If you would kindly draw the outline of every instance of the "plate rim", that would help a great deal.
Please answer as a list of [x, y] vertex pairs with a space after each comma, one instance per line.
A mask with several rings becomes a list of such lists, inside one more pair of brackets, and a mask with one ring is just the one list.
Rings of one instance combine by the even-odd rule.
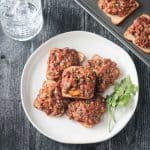
[[132, 62], [133, 66], [135, 69], [135, 71], [137, 79], [137, 84], [139, 88], [139, 80], [137, 70], [134, 62], [129, 54], [121, 47], [115, 43], [102, 36], [95, 33], [90, 32], [86, 31], [71, 31], [67, 32], [61, 33], [52, 37], [43, 43], [37, 48], [35, 50], [27, 59], [22, 72], [21, 79], [20, 94], [21, 92], [21, 103], [26, 116], [27, 117], [29, 121], [36, 130], [41, 134], [52, 140], [60, 143], [69, 144], [87, 144], [100, 143], [110, 139], [114, 137], [122, 131], [129, 122], [133, 116], [137, 107], [139, 99], [139, 89], [138, 87], [137, 95], [137, 99], [134, 110], [133, 111], [131, 115], [128, 119], [127, 121], [122, 128], [119, 129], [118, 132], [117, 132], [113, 134], [109, 137], [105, 138], [102, 140], [96, 140], [91, 142], [85, 141], [85, 142], [67, 141], [62, 139], [60, 140], [56, 138], [50, 136], [43, 132], [32, 120], [25, 107], [23, 93], [23, 84], [26, 68], [27, 70], [28, 65], [32, 59], [40, 50], [43, 46], [47, 44], [54, 39], [60, 37], [58, 36], [62, 36], [66, 34], [78, 33], [89, 34], [92, 36], [97, 36], [97, 38], [103, 38], [108, 41], [114, 44], [127, 54]]

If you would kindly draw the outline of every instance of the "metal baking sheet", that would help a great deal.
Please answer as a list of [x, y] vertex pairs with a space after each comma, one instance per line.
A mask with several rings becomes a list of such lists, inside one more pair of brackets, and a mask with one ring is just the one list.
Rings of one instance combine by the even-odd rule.
[[102, 10], [99, 9], [97, 4], [98, 0], [74, 0], [83, 8], [96, 20], [108, 30], [119, 40], [127, 47], [148, 66], [150, 67], [150, 54], [146, 54], [143, 52], [133, 44], [132, 43], [132, 42], [127, 41], [123, 36], [123, 35], [127, 28], [128, 27], [132, 24], [133, 20], [137, 18], [139, 16], [144, 13], [146, 13], [150, 14], [150, 0], [137, 0], [138, 3], [139, 1], [140, 7], [136, 10], [129, 16], [119, 25], [117, 26], [112, 24], [110, 19], [104, 14]]

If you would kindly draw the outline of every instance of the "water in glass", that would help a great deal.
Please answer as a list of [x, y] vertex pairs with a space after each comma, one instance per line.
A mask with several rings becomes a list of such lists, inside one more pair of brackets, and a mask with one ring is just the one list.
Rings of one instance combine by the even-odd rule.
[[4, 32], [10, 37], [16, 40], [23, 41], [28, 40], [32, 38], [38, 34], [41, 29], [43, 25], [43, 18], [42, 13], [41, 0], [2, 0], [0, 4], [1, 24]]

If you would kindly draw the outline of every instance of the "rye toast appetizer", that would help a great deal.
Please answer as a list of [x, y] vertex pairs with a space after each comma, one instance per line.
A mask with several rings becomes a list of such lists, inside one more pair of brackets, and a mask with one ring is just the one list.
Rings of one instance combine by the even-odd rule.
[[134, 44], [143, 51], [143, 52], [148, 53], [150, 54], [150, 15], [146, 14], [144, 14], [138, 17], [138, 18], [134, 20], [133, 24], [129, 27], [128, 28], [124, 34], [124, 37], [128, 40], [133, 42], [133, 44]]
[[66, 111], [69, 101], [68, 99], [62, 97], [61, 92], [60, 86], [60, 82], [58, 82], [47, 80], [46, 82], [45, 80], [34, 102], [34, 107], [46, 113], [47, 115], [56, 116], [58, 117], [63, 115]]
[[73, 66], [64, 70], [63, 74], [62, 75], [62, 85], [61, 83], [62, 89], [62, 95], [63, 97], [74, 98], [89, 99], [93, 97], [94, 95], [95, 83], [96, 77], [94, 72], [89, 68], [90, 69], [80, 66]]
[[68, 118], [74, 120], [80, 123], [84, 126], [88, 128], [90, 128], [99, 123], [101, 120], [102, 115], [106, 112], [106, 103], [104, 98], [100, 96], [95, 96], [95, 97], [89, 100], [84, 100], [78, 99], [70, 103], [68, 107], [67, 114]]
[[97, 55], [96, 55], [92, 57], [92, 59], [88, 61], [86, 67], [89, 68], [93, 69], [93, 70], [96, 74], [96, 79], [97, 77], [96, 84], [96, 91], [100, 92], [101, 93], [105, 92], [106, 89], [113, 84], [115, 80], [119, 77], [120, 73], [119, 68], [118, 69], [117, 64], [110, 59], [103, 58]]
[[66, 48], [62, 49], [55, 48], [55, 49], [50, 50], [49, 54], [47, 70], [46, 76], [48, 80], [54, 80], [56, 81], [60, 79], [62, 74], [63, 70], [71, 66], [80, 66], [84, 59], [84, 55], [81, 53], [73, 49]]
[[101, 10], [110, 18], [113, 24], [117, 25], [119, 24], [134, 11], [139, 7], [139, 3], [135, 0], [98, 0], [98, 5]]

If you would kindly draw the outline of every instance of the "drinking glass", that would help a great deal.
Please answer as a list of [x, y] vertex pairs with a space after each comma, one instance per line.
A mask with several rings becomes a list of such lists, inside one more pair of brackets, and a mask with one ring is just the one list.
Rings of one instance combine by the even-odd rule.
[[40, 31], [43, 25], [43, 20], [42, 11], [41, 0], [1, 0], [0, 5], [0, 17], [2, 28], [5, 34], [12, 38], [13, 39], [20, 41], [25, 41], [30, 39], [36, 36]]

